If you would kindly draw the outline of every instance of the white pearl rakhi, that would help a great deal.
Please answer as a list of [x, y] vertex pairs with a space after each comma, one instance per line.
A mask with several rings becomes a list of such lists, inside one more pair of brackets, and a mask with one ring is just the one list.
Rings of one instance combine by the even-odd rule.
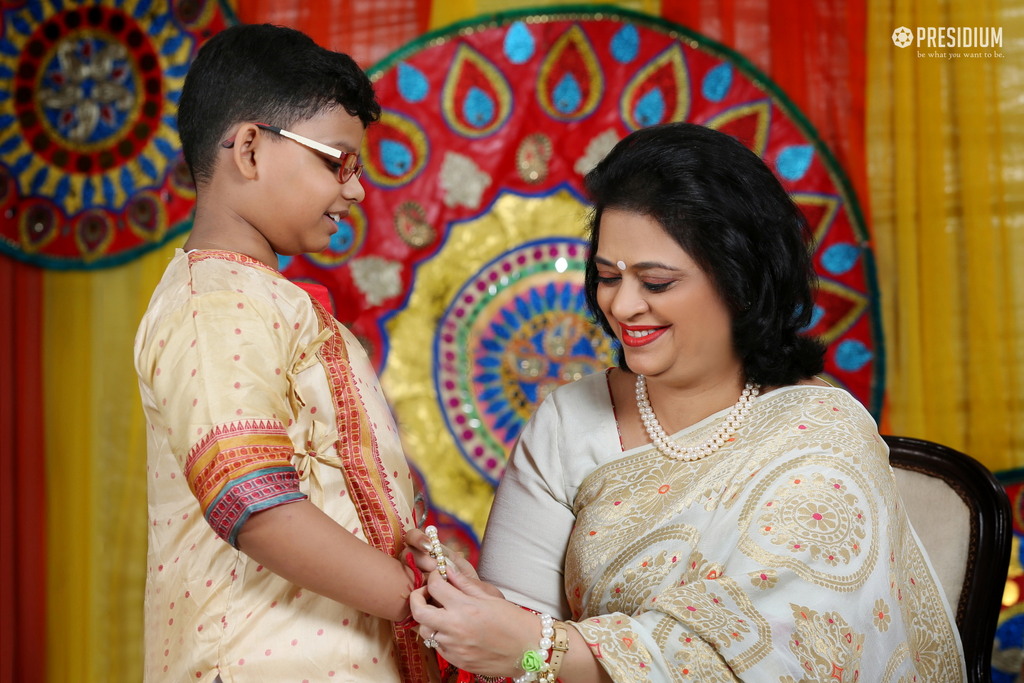
[[447, 571], [447, 560], [444, 554], [443, 547], [439, 540], [437, 528], [432, 525], [425, 527], [424, 531], [430, 542], [431, 547], [428, 553], [435, 559], [437, 571], [446, 582], [448, 580]]

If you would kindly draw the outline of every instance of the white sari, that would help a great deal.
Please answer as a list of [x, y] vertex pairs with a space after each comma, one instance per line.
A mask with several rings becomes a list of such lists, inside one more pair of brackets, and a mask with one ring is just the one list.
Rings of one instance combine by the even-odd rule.
[[[692, 463], [670, 460], [649, 445], [621, 452], [605, 375], [596, 375], [559, 390], [542, 405], [520, 439], [499, 490], [485, 539], [480, 572], [514, 601], [570, 619], [614, 681], [961, 681], [966, 678], [962, 650], [949, 606], [901, 505], [888, 462], [888, 451], [868, 413], [844, 390], [807, 386], [786, 387], [761, 397], [734, 441], [712, 456]], [[716, 430], [724, 415], [718, 413], [674, 436], [684, 443], [700, 443]]]

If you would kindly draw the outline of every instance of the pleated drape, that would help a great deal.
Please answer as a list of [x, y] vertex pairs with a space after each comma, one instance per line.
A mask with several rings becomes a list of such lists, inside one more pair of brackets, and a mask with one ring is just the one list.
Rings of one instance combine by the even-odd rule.
[[[934, 0], [896, 3], [880, 0], [870, 3], [868, 33], [868, 168], [885, 332], [889, 350], [887, 385], [890, 423], [894, 432], [934, 440], [968, 452], [996, 471], [1024, 466], [1024, 376], [1024, 277], [1019, 266], [1024, 252], [1024, 106], [1021, 100], [1024, 72], [1024, 9], [1019, 2]], [[895, 48], [890, 35], [899, 26], [1001, 27], [1004, 44], [981, 57], [948, 56], [977, 49]]]
[[0, 642], [0, 681], [43, 681], [46, 676], [47, 559], [45, 546], [47, 507], [43, 428], [42, 348], [40, 342], [42, 330], [43, 271], [0, 257], [0, 326], [9, 332], [0, 336], [0, 622], [5, 632]]
[[173, 244], [117, 268], [92, 271], [50, 272], [45, 275], [43, 337], [45, 409], [46, 413], [47, 574], [46, 581], [48, 603], [47, 632], [49, 681], [141, 681], [142, 609], [146, 560], [145, 426], [132, 359], [133, 337], [153, 290], [171, 256]]

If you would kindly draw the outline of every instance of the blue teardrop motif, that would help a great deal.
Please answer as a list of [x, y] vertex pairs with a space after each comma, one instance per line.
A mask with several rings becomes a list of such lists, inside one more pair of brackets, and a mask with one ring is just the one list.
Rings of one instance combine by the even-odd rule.
[[417, 68], [404, 62], [400, 62], [397, 69], [397, 84], [400, 95], [407, 101], [411, 103], [416, 103], [425, 99], [429, 91], [429, 85], [424, 73]]
[[[130, 196], [136, 192], [136, 182], [128, 166], [123, 166], [120, 175], [121, 190]], [[86, 187], [90, 188], [90, 183], [86, 183]]]
[[655, 125], [662, 122], [665, 116], [666, 108], [666, 104], [664, 96], [660, 88], [655, 88], [646, 94], [637, 101], [633, 114], [634, 120], [643, 126]]
[[[55, 197], [63, 201], [67, 197], [71, 187], [70, 177], [67, 173], [62, 175], [56, 186]], [[106, 176], [103, 180], [104, 185], [105, 203], [108, 205], [113, 205], [116, 194], [114, 191], [113, 184]]]
[[[86, 181], [83, 186], [82, 191], [82, 197], [83, 205], [88, 208], [92, 208], [96, 205], [95, 200], [95, 189], [92, 182]], [[134, 191], [134, 183], [131, 183], [132, 191]], [[125, 176], [123, 172], [121, 176]]]
[[708, 71], [704, 78], [702, 85], [702, 91], [705, 98], [714, 102], [718, 102], [725, 98], [731, 86], [733, 77], [733, 70], [731, 65], [727, 63], [723, 63]]
[[553, 104], [558, 111], [563, 114], [570, 114], [579, 109], [582, 101], [582, 91], [578, 82], [574, 75], [566, 72], [556, 85], [553, 91]]
[[811, 319], [807, 326], [802, 329], [801, 332], [805, 332], [814, 328], [822, 319], [825, 313], [825, 309], [818, 305], [814, 305], [812, 311]]
[[535, 53], [535, 40], [526, 25], [521, 21], [516, 21], [510, 27], [505, 36], [504, 43], [504, 51], [507, 58], [514, 64], [522, 64], [528, 61]]
[[484, 128], [494, 119], [496, 107], [494, 101], [488, 94], [478, 87], [470, 87], [463, 103], [463, 116], [469, 124], [477, 128]]
[[838, 366], [843, 370], [849, 372], [857, 372], [872, 359], [873, 355], [871, 351], [861, 342], [856, 340], [845, 340], [838, 345], [835, 354], [835, 359]]
[[784, 178], [793, 181], [801, 179], [807, 171], [813, 158], [813, 148], [809, 145], [794, 145], [786, 148], [781, 151], [777, 159], [776, 164], [778, 171]]
[[636, 27], [632, 24], [625, 24], [613, 37], [610, 44], [610, 50], [614, 59], [619, 62], [625, 64], [634, 60], [638, 54], [639, 48], [639, 35]]
[[399, 178], [409, 171], [413, 163], [413, 154], [409, 147], [402, 143], [391, 139], [383, 139], [380, 144], [380, 156], [382, 164], [386, 172], [391, 175]]
[[31, 194], [35, 195], [39, 194], [40, 191], [47, 179], [49, 174], [49, 166], [43, 166], [35, 174], [30, 184], [30, 190]]
[[[102, 179], [102, 192], [105, 204], [109, 206], [114, 204], [116, 196], [116, 189], [113, 182], [106, 175]], [[61, 197], [66, 196], [66, 191], [61, 193], [61, 190], [63, 179], [58, 184], [58, 196]]]
[[828, 247], [822, 255], [821, 260], [823, 266], [831, 273], [835, 275], [842, 275], [851, 269], [858, 261], [860, 254], [860, 249], [855, 245], [847, 243], [840, 243]]

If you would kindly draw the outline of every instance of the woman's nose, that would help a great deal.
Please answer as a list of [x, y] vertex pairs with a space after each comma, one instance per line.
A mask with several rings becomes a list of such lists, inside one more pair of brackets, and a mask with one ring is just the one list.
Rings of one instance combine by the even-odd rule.
[[642, 289], [638, 282], [624, 278], [616, 290], [612, 303], [611, 310], [616, 319], [624, 321], [629, 319], [648, 310], [648, 305]]

